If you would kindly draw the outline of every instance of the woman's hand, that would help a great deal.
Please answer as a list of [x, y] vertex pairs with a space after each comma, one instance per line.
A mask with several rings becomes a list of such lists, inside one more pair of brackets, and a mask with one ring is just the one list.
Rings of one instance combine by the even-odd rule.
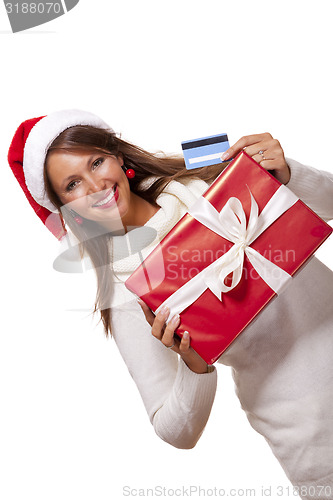
[[279, 141], [273, 138], [271, 134], [267, 133], [259, 134], [244, 136], [225, 152], [221, 157], [224, 161], [237, 155], [241, 150], [245, 150], [247, 154], [253, 158], [258, 163], [267, 170], [273, 170], [271, 173], [283, 184], [287, 184], [290, 179], [290, 170], [285, 160], [284, 153]]
[[163, 312], [162, 310], [155, 316], [146, 304], [138, 298], [138, 302], [142, 309], [148, 322], [152, 328], [152, 335], [163, 343], [168, 348], [170, 348], [182, 357], [183, 360], [191, 370], [197, 373], [206, 373], [208, 365], [190, 346], [190, 336], [188, 332], [184, 332], [181, 341], [174, 334], [175, 330], [178, 326], [180, 321], [179, 315], [174, 316], [171, 321], [170, 320], [166, 326], [165, 321], [167, 320], [169, 313], [168, 308]]

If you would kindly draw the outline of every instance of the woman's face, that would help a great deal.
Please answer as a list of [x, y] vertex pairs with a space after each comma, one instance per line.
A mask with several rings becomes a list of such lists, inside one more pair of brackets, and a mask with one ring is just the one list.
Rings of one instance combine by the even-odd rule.
[[47, 173], [54, 190], [63, 204], [83, 217], [100, 223], [109, 228], [119, 228], [120, 219], [127, 225], [131, 215], [132, 198], [128, 180], [122, 168], [123, 160], [121, 156], [107, 155], [103, 153], [93, 153], [87, 152], [74, 153], [54, 151], [48, 156], [47, 165]]

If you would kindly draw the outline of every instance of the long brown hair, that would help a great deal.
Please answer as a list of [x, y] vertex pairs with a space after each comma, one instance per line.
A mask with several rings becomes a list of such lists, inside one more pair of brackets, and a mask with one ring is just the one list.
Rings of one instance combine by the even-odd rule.
[[[98, 223], [83, 218], [83, 223], [79, 225], [74, 220], [70, 212], [61, 202], [50, 183], [47, 173], [47, 161], [49, 153], [53, 151], [65, 150], [71, 152], [100, 152], [117, 156], [122, 154], [125, 167], [135, 169], [135, 177], [129, 181], [131, 191], [140, 196], [153, 205], [158, 207], [156, 200], [159, 195], [172, 180], [191, 178], [198, 178], [208, 182], [213, 181], [228, 163], [187, 170], [182, 156], [176, 155], [154, 154], [123, 140], [115, 134], [103, 129], [87, 126], [74, 126], [65, 130], [53, 141], [48, 150], [44, 167], [44, 180], [46, 192], [50, 200], [58, 209], [67, 224], [80, 243], [81, 257], [86, 251], [91, 258], [97, 277], [97, 290], [94, 311], [100, 310], [101, 317], [106, 335], [112, 335], [111, 326], [111, 310], [109, 306], [113, 290], [112, 268], [110, 260], [109, 241], [112, 236], [111, 232], [105, 235], [105, 229], [101, 231]], [[157, 177], [148, 188], [143, 188], [140, 183], [150, 177]]]

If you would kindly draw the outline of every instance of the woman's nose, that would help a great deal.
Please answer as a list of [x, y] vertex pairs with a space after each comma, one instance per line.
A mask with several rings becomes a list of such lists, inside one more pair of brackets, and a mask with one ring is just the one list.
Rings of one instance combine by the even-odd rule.
[[97, 193], [106, 189], [104, 180], [99, 179], [95, 179], [97, 178], [90, 176], [87, 180], [87, 194], [90, 194]]

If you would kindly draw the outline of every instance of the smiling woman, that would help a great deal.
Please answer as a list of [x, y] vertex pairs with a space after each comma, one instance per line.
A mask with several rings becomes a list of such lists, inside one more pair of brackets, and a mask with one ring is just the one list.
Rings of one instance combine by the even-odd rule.
[[[215, 366], [210, 366], [192, 349], [190, 332], [180, 339], [174, 334], [181, 320], [177, 314], [166, 324], [170, 312], [166, 309], [155, 316], [144, 303], [140, 305], [123, 284], [140, 263], [139, 252], [150, 253], [205, 191], [227, 164], [223, 164], [186, 171], [182, 157], [153, 154], [123, 140], [99, 118], [83, 111], [68, 110], [23, 122], [15, 134], [9, 153], [9, 163], [31, 205], [44, 223], [60, 240], [69, 228], [78, 239], [82, 250], [89, 254], [97, 274], [98, 286], [95, 309], [100, 311], [106, 334], [111, 334], [139, 390], [156, 433], [165, 441], [178, 448], [192, 448], [201, 436], [209, 417], [216, 391], [217, 371]], [[333, 346], [333, 273], [314, 257], [293, 278], [289, 288], [272, 300], [246, 328], [219, 358], [218, 362], [232, 367], [238, 397], [252, 427], [265, 437], [277, 459], [303, 499], [333, 499], [333, 370], [332, 366]], [[315, 212], [327, 221], [333, 219], [333, 175], [286, 159], [280, 144], [268, 133], [243, 137], [227, 151], [229, 158], [243, 149], [291, 190]], [[181, 257], [184, 262], [196, 257], [192, 250]], [[154, 238], [147, 238], [146, 228]], [[183, 262], [177, 262], [178, 270]]]
[[[217, 165], [202, 169], [186, 170], [183, 158], [177, 156], [155, 155], [123, 140], [100, 118], [90, 113], [79, 110], [66, 110], [23, 122], [16, 133], [9, 152], [9, 162], [29, 201], [38, 215], [51, 231], [60, 239], [65, 235], [65, 225], [78, 238], [81, 248], [81, 254], [86, 253], [90, 256], [97, 275], [98, 286], [95, 309], [100, 311], [106, 334], [111, 333], [111, 313], [110, 302], [113, 291], [112, 267], [110, 263], [110, 240], [112, 235], [127, 233], [129, 228], [141, 227], [156, 214], [160, 207], [156, 200], [166, 186], [177, 179], [200, 178], [208, 182], [214, 179], [225, 165]], [[59, 214], [60, 218], [58, 222], [55, 214]]]
[[[100, 152], [93, 154], [83, 152], [79, 153], [61, 152], [54, 146], [48, 155], [46, 163], [46, 174], [54, 191], [63, 205], [79, 214], [86, 219], [98, 222], [110, 231], [114, 230], [117, 223], [121, 222], [124, 227], [135, 224], [137, 214], [143, 217], [142, 224], [148, 220], [150, 211], [144, 200], [130, 191], [128, 180], [123, 170], [124, 161], [121, 155], [116, 156], [105, 153], [102, 157]], [[149, 212], [147, 216], [145, 211]]]
[[87, 144], [91, 141], [98, 140], [102, 130], [87, 126], [73, 126], [60, 134], [53, 142], [49, 148], [45, 163], [45, 176], [49, 193], [55, 204], [64, 206], [76, 212], [86, 219], [97, 222], [110, 231], [123, 228], [127, 231], [127, 226], [143, 225], [155, 212], [159, 208], [150, 203], [130, 189], [128, 171], [134, 179], [135, 171], [124, 166], [124, 154], [120, 151], [118, 146], [114, 155], [117, 138], [114, 134], [109, 137], [105, 136], [104, 140], [113, 140], [114, 144], [108, 145], [102, 149], [92, 147], [87, 151]]

